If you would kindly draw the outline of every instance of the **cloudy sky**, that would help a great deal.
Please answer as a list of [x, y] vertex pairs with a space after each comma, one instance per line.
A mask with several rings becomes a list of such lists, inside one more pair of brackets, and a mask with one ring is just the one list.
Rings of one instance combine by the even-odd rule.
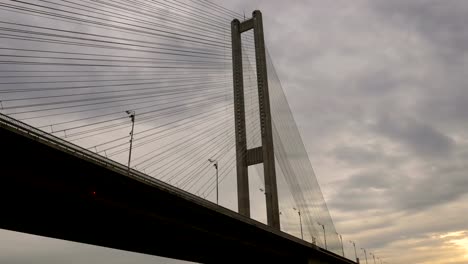
[[468, 32], [465, 27], [468, 22], [468, 3], [464, 1], [428, 1], [384, 0], [377, 1], [249, 1], [223, 4], [239, 10], [261, 9], [264, 13], [268, 45], [303, 137], [337, 229], [345, 238], [358, 241], [359, 245], [392, 263], [466, 263], [468, 259], [468, 223], [467, 219], [468, 155], [468, 83], [466, 79], [468, 62]]
[[[338, 232], [343, 234], [347, 254], [353, 254], [348, 240], [356, 241], [358, 248], [364, 247], [389, 263], [468, 263], [468, 257], [468, 134], [468, 83], [466, 79], [468, 66], [468, 2], [462, 0], [436, 1], [407, 0], [341, 1], [217, 0], [219, 4], [249, 16], [254, 8], [263, 11], [267, 45], [298, 125]], [[0, 263], [173, 263], [159, 258], [2, 231], [0, 237]]]

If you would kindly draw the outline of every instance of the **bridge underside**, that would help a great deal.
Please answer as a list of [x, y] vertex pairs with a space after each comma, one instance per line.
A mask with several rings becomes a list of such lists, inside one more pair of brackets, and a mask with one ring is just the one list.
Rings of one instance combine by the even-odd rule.
[[1, 160], [0, 177], [0, 228], [49, 237], [184, 260], [206, 263], [354, 263], [247, 218], [157, 181], [150, 183], [139, 180], [124, 173], [103, 166], [44, 143], [34, 137], [3, 125], [0, 129]]

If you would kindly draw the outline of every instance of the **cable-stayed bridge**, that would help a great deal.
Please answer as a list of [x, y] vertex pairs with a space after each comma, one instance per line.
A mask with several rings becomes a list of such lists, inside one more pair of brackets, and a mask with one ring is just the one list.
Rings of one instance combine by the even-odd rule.
[[247, 17], [207, 1], [158, 0], [74, 1], [26, 0], [0, 2], [0, 117], [2, 150], [2, 207], [1, 228], [167, 257], [209, 263], [259, 262], [318, 263], [352, 263], [345, 255], [343, 242], [336, 231], [271, 59], [264, 46], [263, 29], [269, 30], [258, 11]]

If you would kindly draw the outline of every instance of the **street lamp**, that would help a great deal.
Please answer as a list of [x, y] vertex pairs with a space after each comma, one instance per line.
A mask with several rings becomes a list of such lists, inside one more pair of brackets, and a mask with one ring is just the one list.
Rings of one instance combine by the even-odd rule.
[[326, 233], [325, 229], [325, 225], [321, 224], [322, 223], [317, 222], [318, 225], [322, 226], [324, 233], [324, 237], [325, 249], [327, 249]]
[[216, 170], [216, 203], [219, 204], [219, 198], [218, 181], [219, 176], [218, 173], [218, 162], [217, 160], [209, 159], [207, 160], [211, 163], [212, 163]]
[[127, 110], [126, 112], [131, 120], [132, 124], [132, 128], [130, 134], [131, 138], [130, 139], [130, 146], [128, 162], [128, 173], [130, 173], [131, 156], [132, 152], [132, 147], [134, 131], [135, 117], [136, 114], [135, 111], [131, 110]]
[[344, 257], [345, 257], [344, 248], [343, 244], [342, 235], [337, 232], [334, 232], [339, 236], [341, 243], [342, 250], [343, 256]]
[[375, 260], [375, 256], [374, 253], [370, 253], [372, 252], [368, 253], [373, 256], [374, 264], [376, 264]]
[[360, 248], [364, 251], [365, 254], [366, 264], [368, 264], [367, 255], [367, 253], [365, 249], [364, 248]]
[[295, 208], [292, 209], [296, 211], [297, 211], [299, 216], [300, 222], [300, 223], [301, 239], [304, 240], [303, 233], [302, 223], [302, 219], [300, 210], [299, 210]]
[[355, 242], [350, 240], [348, 241], [353, 244], [355, 254], [356, 262], [359, 263], [359, 259], [357, 255]]

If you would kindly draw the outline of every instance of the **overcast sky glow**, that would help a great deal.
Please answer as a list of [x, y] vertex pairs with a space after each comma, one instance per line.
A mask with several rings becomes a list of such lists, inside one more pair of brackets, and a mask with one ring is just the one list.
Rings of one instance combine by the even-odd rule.
[[[468, 59], [468, 2], [462, 0], [440, 1], [431, 0], [319, 1], [241, 0], [237, 1], [217, 0], [220, 5], [250, 16], [252, 10], [259, 9], [263, 12], [267, 46], [283, 85], [338, 232], [342, 234], [347, 254], [354, 254], [348, 240], [356, 241], [359, 248], [364, 247], [389, 263], [443, 263], [460, 264], [468, 262], [468, 106], [468, 83], [467, 79]], [[0, 231], [0, 263], [174, 263], [160, 258], [20, 234], [7, 231]]]
[[351, 239], [391, 263], [467, 263], [467, 242], [467, 159], [468, 148], [467, 119], [468, 93], [466, 75], [468, 63], [468, 32], [465, 27], [468, 21], [468, 3], [464, 1], [381, 1], [256, 1], [231, 5], [233, 9], [261, 9], [265, 14], [268, 45], [299, 126], [338, 232], [342, 232], [346, 240]]

